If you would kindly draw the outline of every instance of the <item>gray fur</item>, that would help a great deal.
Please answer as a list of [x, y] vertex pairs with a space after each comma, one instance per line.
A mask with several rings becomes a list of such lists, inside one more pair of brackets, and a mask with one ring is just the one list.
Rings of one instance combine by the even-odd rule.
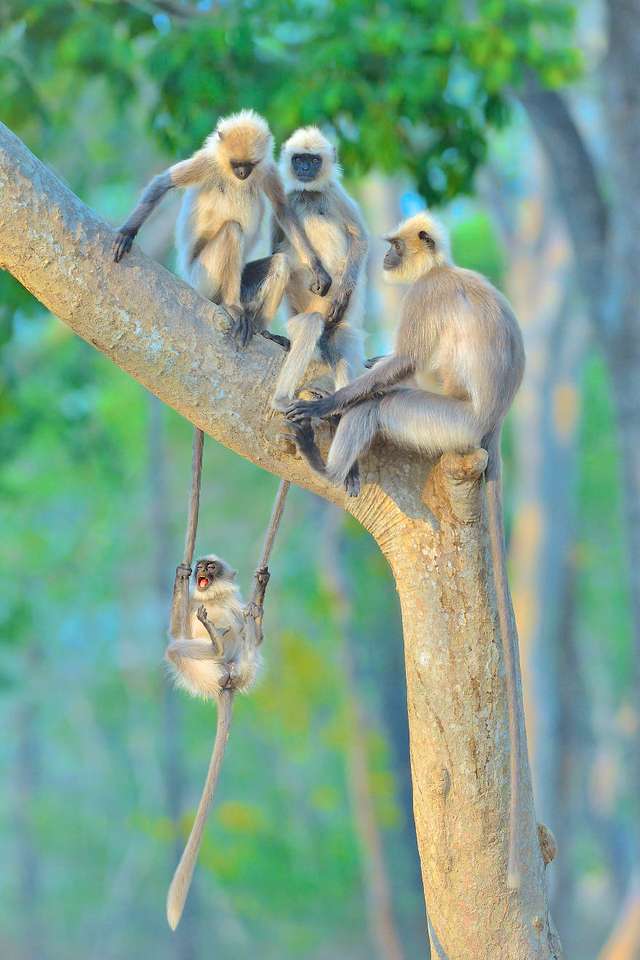
[[[500, 473], [500, 428], [522, 380], [524, 368], [524, 349], [519, 325], [507, 300], [482, 275], [454, 266], [450, 259], [445, 233], [429, 214], [422, 213], [403, 223], [389, 239], [393, 249], [385, 257], [385, 271], [410, 285], [404, 300], [393, 356], [379, 360], [372, 369], [327, 399], [293, 403], [286, 412], [295, 425], [308, 422], [309, 417], [343, 414], [328, 455], [327, 474], [337, 482], [346, 483], [350, 469], [379, 433], [393, 442], [432, 456], [448, 451], [464, 453], [486, 443], [489, 455], [486, 477], [489, 534], [499, 627], [505, 665], [511, 750], [510, 767], [511, 799], [507, 885], [517, 889], [520, 879], [518, 828], [520, 821], [520, 769], [523, 746], [517, 702], [518, 646], [511, 609], [505, 559]], [[305, 448], [313, 448], [308, 437]]]
[[[307, 277], [308, 271], [289, 241], [281, 239], [277, 249], [286, 251], [292, 266], [286, 292], [287, 302], [296, 322], [288, 321], [292, 347], [284, 361], [271, 405], [280, 410], [288, 405], [304, 378], [308, 366], [313, 359], [326, 364], [333, 374], [336, 388], [354, 377], [361, 367], [363, 356], [360, 330], [364, 306], [365, 263], [368, 243], [365, 228], [358, 208], [341, 186], [334, 150], [319, 131], [304, 128], [295, 132], [281, 151], [281, 172], [288, 185], [287, 199], [288, 205], [334, 279], [329, 296], [323, 299], [309, 291]], [[297, 180], [290, 161], [295, 153], [311, 152], [324, 158], [312, 185]], [[323, 319], [322, 327], [318, 325], [317, 316]], [[278, 240], [278, 233], [274, 230], [274, 240]], [[300, 149], [291, 145], [298, 142]], [[317, 145], [310, 150], [309, 143]], [[307, 326], [304, 318], [310, 318]]]

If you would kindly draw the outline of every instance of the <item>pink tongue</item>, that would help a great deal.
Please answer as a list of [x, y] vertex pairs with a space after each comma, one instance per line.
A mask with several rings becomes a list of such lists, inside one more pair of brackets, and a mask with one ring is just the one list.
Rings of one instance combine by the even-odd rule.
[[202, 589], [206, 588], [208, 584], [208, 580], [205, 578], [200, 578], [198, 586]]

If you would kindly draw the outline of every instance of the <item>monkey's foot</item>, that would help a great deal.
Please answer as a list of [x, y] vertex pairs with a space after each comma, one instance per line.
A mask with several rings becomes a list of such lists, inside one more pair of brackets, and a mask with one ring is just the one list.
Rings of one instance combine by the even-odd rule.
[[275, 343], [282, 347], [285, 352], [289, 352], [291, 345], [291, 341], [286, 337], [275, 334], [266, 329], [262, 329], [260, 333], [262, 337]]
[[349, 497], [357, 497], [360, 493], [361, 487], [358, 461], [356, 461], [350, 469], [344, 482], [345, 491]]
[[131, 248], [137, 232], [119, 230], [112, 246], [113, 258], [115, 262], [120, 262], [125, 255]]
[[247, 345], [254, 334], [253, 315], [240, 305], [234, 304], [224, 304], [224, 309], [232, 316], [231, 334], [235, 341], [244, 349]]
[[309, 420], [298, 422], [289, 421], [287, 424], [287, 432], [282, 436], [294, 443], [298, 454], [303, 458], [314, 471], [321, 475], [326, 475], [326, 471], [325, 464], [316, 443], [313, 428]]

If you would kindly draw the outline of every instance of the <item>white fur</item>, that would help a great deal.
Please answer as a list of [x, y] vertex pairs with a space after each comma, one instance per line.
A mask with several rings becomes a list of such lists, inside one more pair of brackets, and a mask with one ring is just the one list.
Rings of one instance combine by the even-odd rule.
[[[322, 191], [330, 181], [339, 182], [342, 172], [338, 162], [336, 149], [317, 126], [308, 126], [296, 130], [282, 146], [280, 154], [280, 169], [286, 191], [297, 189], [313, 191]], [[318, 175], [315, 180], [309, 183], [299, 180], [295, 175], [291, 166], [291, 160], [292, 156], [299, 153], [311, 153], [320, 155], [323, 159], [322, 165]]]

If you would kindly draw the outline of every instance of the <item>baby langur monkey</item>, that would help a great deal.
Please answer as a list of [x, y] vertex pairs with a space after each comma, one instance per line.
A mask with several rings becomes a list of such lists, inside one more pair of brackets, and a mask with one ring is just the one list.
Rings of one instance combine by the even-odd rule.
[[216, 735], [206, 779], [191, 833], [167, 894], [167, 919], [173, 930], [179, 923], [191, 882], [207, 817], [215, 790], [229, 733], [233, 697], [236, 692], [248, 692], [253, 685], [260, 665], [259, 647], [262, 642], [262, 608], [269, 575], [265, 567], [256, 574], [257, 588], [252, 603], [245, 605], [235, 582], [236, 572], [224, 561], [212, 554], [196, 561], [189, 597], [188, 621], [190, 637], [171, 640], [164, 654], [177, 684], [193, 696], [217, 700], [218, 710]]
[[[345, 482], [353, 465], [378, 435], [431, 456], [447, 451], [467, 452], [482, 446], [487, 449], [486, 487], [491, 550], [507, 684], [511, 754], [510, 770], [511, 796], [508, 883], [513, 889], [519, 885], [520, 869], [517, 828], [520, 821], [520, 771], [522, 740], [517, 703], [517, 639], [513, 622], [506, 571], [501, 494], [501, 465], [500, 444], [502, 423], [520, 385], [524, 369], [524, 348], [518, 323], [507, 300], [483, 276], [452, 264], [446, 234], [435, 218], [424, 211], [405, 221], [387, 239], [390, 246], [383, 261], [387, 280], [408, 284], [393, 354], [376, 362], [372, 369], [332, 396], [315, 401], [296, 401], [288, 409], [300, 451], [312, 465], [338, 483]], [[311, 417], [342, 415], [324, 467], [309, 424]]]
[[287, 323], [291, 345], [279, 375], [272, 404], [275, 409], [283, 411], [294, 396], [312, 359], [323, 361], [332, 370], [336, 390], [352, 380], [362, 363], [362, 319], [364, 306], [367, 235], [358, 207], [341, 185], [336, 150], [317, 127], [305, 127], [295, 131], [281, 149], [280, 168], [287, 192], [287, 201], [313, 247], [334, 280], [332, 295], [323, 300], [308, 284], [308, 270], [297, 249], [281, 230], [274, 230], [274, 249], [285, 252], [292, 266], [286, 288], [286, 297], [293, 316]]
[[289, 262], [283, 253], [252, 261], [248, 259], [257, 241], [265, 209], [264, 198], [269, 200], [278, 223], [299, 260], [307, 266], [307, 280], [315, 296], [324, 297], [331, 284], [331, 279], [287, 205], [283, 185], [273, 160], [273, 138], [267, 122], [253, 110], [244, 110], [221, 119], [200, 150], [154, 178], [146, 188], [138, 204], [118, 233], [113, 248], [115, 262], [119, 262], [129, 250], [142, 225], [168, 191], [176, 187], [187, 188], [178, 220], [176, 235], [180, 273], [185, 280], [205, 297], [226, 307], [234, 319], [236, 335], [244, 347], [256, 331], [272, 339], [266, 329], [281, 302], [289, 276]]

